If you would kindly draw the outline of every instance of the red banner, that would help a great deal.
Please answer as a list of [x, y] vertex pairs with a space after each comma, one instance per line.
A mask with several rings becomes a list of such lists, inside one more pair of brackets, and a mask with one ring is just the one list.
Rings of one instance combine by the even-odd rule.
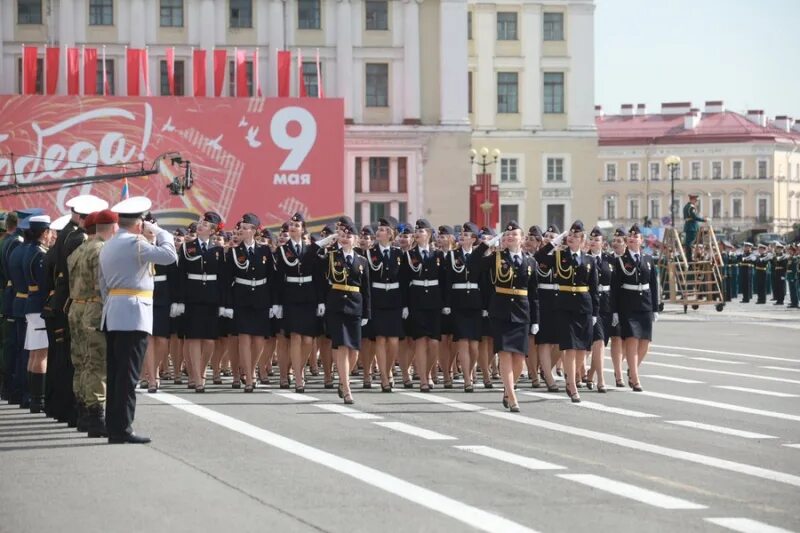
[[174, 47], [170, 47], [166, 49], [166, 67], [168, 84], [169, 94], [173, 97], [175, 94], [175, 89], [174, 66], [174, 56], [175, 52]]
[[221, 96], [223, 88], [225, 76], [226, 61], [227, 55], [226, 50], [222, 49], [223, 50], [214, 50], [213, 56], [214, 60], [214, 93], [217, 97]]
[[37, 67], [38, 51], [38, 47], [23, 46], [23, 94], [29, 95], [36, 94]]
[[147, 48], [146, 48], [139, 51], [139, 54], [144, 85], [145, 90], [144, 93], [147, 96], [151, 96], [151, 93], [149, 81], [149, 65], [148, 52]]
[[57, 89], [59, 73], [60, 51], [60, 47], [46, 47], [45, 69], [46, 75], [46, 95], [54, 95]]
[[80, 50], [77, 48], [67, 48], [67, 94], [72, 95], [78, 95], [80, 90], [79, 69], [79, 54]]
[[289, 97], [290, 91], [291, 51], [278, 51], [277, 65], [278, 85], [278, 97]]
[[97, 67], [98, 63], [97, 48], [84, 48], [84, 95], [97, 95]]
[[253, 96], [262, 97], [262, 93], [260, 83], [259, 73], [259, 69], [258, 48], [256, 48], [253, 53], [253, 76], [254, 92]]
[[240, 97], [246, 97], [250, 96], [248, 90], [246, 60], [246, 50], [236, 50], [236, 95]]
[[128, 48], [126, 52], [127, 68], [127, 96], [139, 96], [140, 74], [139, 70], [140, 66], [140, 54], [141, 50], [137, 49]]
[[470, 187], [470, 219], [475, 222], [481, 227], [486, 226], [492, 228], [496, 227], [499, 222], [499, 213], [500, 209], [499, 196], [499, 186], [491, 183], [492, 178], [492, 174], [477, 174], [477, 184]]
[[[183, 177], [186, 169], [172, 162], [172, 155], [160, 160], [155, 176], [128, 178], [130, 196], [147, 195], [154, 203], [154, 212], [164, 226], [184, 225], [197, 219], [197, 213], [216, 209], [231, 225], [246, 212], [255, 212], [266, 226], [278, 226], [296, 212], [302, 212], [317, 228], [344, 213], [344, 120], [342, 99], [289, 99], [157, 97], [145, 98], [107, 97], [52, 97], [12, 95], [0, 97], [0, 149], [0, 153], [15, 153], [14, 159], [0, 157], [0, 209], [7, 210], [36, 206], [44, 208], [52, 218], [68, 211], [63, 204], [77, 194], [94, 193], [113, 204], [120, 200], [123, 179], [105, 182], [92, 181], [96, 176], [140, 169], [140, 160], [148, 170], [159, 155], [174, 152], [190, 163], [194, 184], [183, 196], [171, 195], [167, 186], [177, 177]], [[61, 187], [53, 181], [78, 178], [87, 180], [82, 184]], [[33, 189], [1, 187], [13, 184], [38, 184]]]
[[198, 49], [193, 50], [193, 75], [194, 97], [206, 97], [206, 73], [207, 57], [206, 50]]
[[307, 92], [303, 72], [303, 68], [302, 51], [298, 49], [297, 64], [297, 72], [298, 92], [298, 96], [303, 97], [307, 97]]

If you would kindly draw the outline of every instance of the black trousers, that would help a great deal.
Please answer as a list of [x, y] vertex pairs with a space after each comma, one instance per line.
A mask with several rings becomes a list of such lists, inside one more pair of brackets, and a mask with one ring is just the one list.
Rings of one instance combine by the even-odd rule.
[[773, 297], [777, 303], [783, 304], [785, 299], [786, 287], [785, 277], [783, 274], [779, 274], [773, 273]]
[[766, 303], [767, 276], [765, 271], [756, 271], [755, 278], [755, 290], [757, 297], [757, 303]]
[[67, 421], [74, 415], [75, 407], [75, 400], [73, 388], [74, 367], [71, 360], [70, 347], [70, 338], [67, 318], [65, 314], [60, 313], [44, 318], [48, 336], [48, 360], [45, 383], [45, 396], [46, 414], [61, 421]]
[[133, 432], [131, 425], [134, 419], [136, 403], [136, 387], [138, 383], [148, 341], [148, 333], [140, 331], [106, 331], [107, 351], [107, 392], [106, 425], [109, 437], [121, 437]]
[[739, 272], [739, 278], [741, 291], [744, 303], [748, 303], [752, 297], [752, 271], [751, 267], [747, 266], [748, 267], [740, 267]]

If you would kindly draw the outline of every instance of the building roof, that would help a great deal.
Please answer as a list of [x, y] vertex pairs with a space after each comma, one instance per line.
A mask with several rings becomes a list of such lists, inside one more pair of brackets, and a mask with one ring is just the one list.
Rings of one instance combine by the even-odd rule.
[[612, 146], [662, 144], [737, 143], [744, 142], [777, 142], [791, 144], [795, 142], [800, 143], [800, 132], [795, 129], [789, 132], [777, 128], [770, 122], [764, 127], [751, 121], [747, 117], [732, 111], [697, 113], [698, 121], [693, 129], [685, 129], [685, 114], [608, 115], [596, 117], [596, 122], [600, 146]]

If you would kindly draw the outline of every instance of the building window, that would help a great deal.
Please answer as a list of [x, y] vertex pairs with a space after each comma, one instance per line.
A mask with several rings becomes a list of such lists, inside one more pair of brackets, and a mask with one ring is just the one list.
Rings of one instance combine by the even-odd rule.
[[513, 40], [517, 40], [517, 12], [497, 12], [497, 41]]
[[[389, 204], [382, 202], [370, 202], [370, 221], [376, 221], [380, 218], [385, 217], [389, 215]], [[360, 230], [361, 225], [358, 226], [360, 227], [356, 229]]]
[[298, 29], [320, 29], [321, 25], [320, 0], [298, 0]]
[[388, 107], [388, 64], [384, 63], [366, 63], [366, 107]]
[[[237, 96], [237, 86], [236, 63], [234, 60], [229, 63], [229, 72], [228, 78], [229, 82], [228, 93], [229, 96]], [[245, 66], [247, 86], [247, 96], [253, 96], [253, 65], [252, 61], [246, 61]], [[177, 89], [177, 79], [176, 81], [176, 91]]]
[[610, 197], [606, 197], [604, 204], [604, 212], [606, 220], [613, 220], [617, 218], [616, 213], [616, 209], [617, 201], [616, 197], [612, 196]]
[[758, 179], [767, 179], [768, 175], [768, 162], [765, 160], [759, 160], [758, 163]]
[[711, 165], [711, 169], [712, 179], [717, 180], [722, 179], [722, 162], [718, 161], [713, 161]]
[[616, 181], [616, 172], [617, 168], [616, 163], [606, 163], [605, 181]]
[[722, 198], [712, 198], [711, 205], [712, 214], [711, 215], [714, 219], [718, 219], [722, 218]]
[[564, 113], [564, 73], [544, 73], [544, 113], [557, 114]]
[[516, 204], [509, 204], [503, 205], [501, 202], [500, 211], [500, 223], [505, 224], [511, 221], [519, 221], [519, 206]]
[[468, 71], [468, 113], [473, 113], [473, 75], [472, 71]]
[[693, 180], [697, 180], [701, 179], [701, 163], [697, 161], [693, 161], [691, 164], [691, 179]]
[[89, 9], [89, 25], [97, 26], [106, 25], [113, 25], [113, 0], [90, 0]]
[[499, 72], [497, 80], [497, 113], [518, 113], [518, 73], [514, 72]]
[[365, 4], [366, 18], [366, 30], [388, 30], [388, 0], [367, 0]]
[[649, 218], [656, 220], [660, 219], [660, 198], [651, 198], [649, 208]]
[[388, 157], [369, 157], [369, 192], [389, 192], [389, 171], [390, 161]]
[[[402, 193], [406, 193], [408, 188], [407, 185], [408, 180], [407, 171], [407, 157], [398, 157], [398, 192]], [[401, 215], [403, 214], [401, 211]]]
[[629, 166], [629, 177], [630, 181], [639, 181], [639, 163], [630, 163]]
[[472, 12], [468, 10], [467, 16], [468, 36], [468, 40], [472, 40]]
[[549, 13], [545, 12], [543, 15], [543, 41], [564, 41], [564, 26], [563, 13]]
[[547, 158], [547, 168], [546, 181], [552, 183], [564, 183], [564, 158]]
[[[649, 165], [649, 175], [650, 181], [656, 181], [660, 180], [660, 163], [656, 162], [651, 162]], [[677, 174], [679, 175], [679, 171]]]
[[742, 219], [742, 209], [743, 203], [742, 198], [738, 197], [734, 197], [732, 200], [732, 217], [735, 219]]
[[743, 162], [741, 161], [733, 161], [732, 166], [732, 178], [735, 179], [742, 179], [742, 174]]
[[[106, 93], [106, 95], [115, 95], [114, 60], [112, 59], [105, 59], [106, 69], [106, 79], [108, 86]], [[103, 94], [103, 64], [102, 59], [97, 62], [96, 79], [96, 83], [97, 93], [101, 95]]]
[[769, 206], [769, 202], [768, 198], [764, 197], [757, 197], [757, 210], [758, 222], [768, 222]]
[[[176, 61], [174, 63], [174, 86], [175, 94], [172, 94], [171, 96], [183, 96], [185, 92], [184, 61]], [[163, 96], [170, 96], [167, 72], [167, 62], [163, 60], [160, 63], [160, 94]]]
[[360, 202], [356, 201], [354, 208], [354, 217], [353, 217], [356, 228], [360, 228], [362, 225], [362, 204], [365, 202]]
[[[362, 189], [362, 157], [355, 157], [355, 192], [359, 193], [363, 192]], [[355, 210], [358, 212], [358, 209]]]
[[18, 0], [17, 5], [17, 20], [18, 24], [23, 25], [28, 24], [33, 25], [38, 24], [42, 24], [42, 0]]
[[160, 25], [163, 27], [183, 27], [183, 0], [161, 0], [160, 7]]
[[515, 158], [501, 158], [500, 163], [500, 179], [501, 183], [518, 182], [518, 160]]
[[[307, 97], [318, 97], [319, 93], [317, 70], [316, 62], [303, 62], [303, 80], [306, 90]], [[320, 64], [320, 69], [322, 68]]]
[[252, 15], [253, 13], [251, 0], [230, 0], [230, 7], [229, 24], [231, 28], [252, 28]]
[[629, 218], [633, 220], [638, 220], [640, 216], [640, 202], [639, 198], [629, 198]]
[[[37, 58], [37, 70], [35, 86], [35, 94], [43, 94], [43, 58]], [[23, 77], [22, 66], [23, 62], [22, 58], [18, 58], [18, 77], [17, 75], [18, 83], [17, 92], [22, 95], [23, 89]]]

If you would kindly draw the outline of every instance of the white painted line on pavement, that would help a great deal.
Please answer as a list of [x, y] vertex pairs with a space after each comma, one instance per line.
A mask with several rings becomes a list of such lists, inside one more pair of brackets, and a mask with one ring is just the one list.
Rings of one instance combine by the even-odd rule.
[[791, 368], [774, 366], [761, 366], [760, 368], [768, 369], [772, 370], [790, 372], [800, 372], [800, 369]]
[[637, 418], [660, 418], [659, 415], [609, 406], [602, 404], [584, 400], [581, 403], [575, 404], [576, 406], [604, 412]]
[[791, 533], [791, 531], [759, 522], [751, 519], [730, 517], [731, 518], [705, 518], [704, 520], [710, 523], [741, 533]]
[[270, 391], [273, 395], [298, 402], [314, 402], [319, 401], [319, 398], [302, 393], [283, 392], [275, 391]]
[[382, 419], [382, 417], [377, 415], [356, 410], [343, 405], [326, 403], [316, 403], [315, 406], [321, 409], [346, 416], [356, 419], [369, 420], [375, 420]]
[[562, 470], [567, 468], [565, 467], [531, 458], [485, 446], [453, 446], [455, 448], [504, 462], [516, 465], [532, 470]]
[[695, 380], [682, 378], [678, 378], [669, 376], [648, 374], [642, 374], [642, 378], [643, 377], [650, 379], [662, 380], [675, 382], [689, 384], [703, 384], [706, 382]]
[[247, 436], [301, 458], [331, 469], [357, 480], [454, 519], [470, 527], [493, 533], [517, 532], [522, 533], [536, 533], [532, 529], [497, 515], [458, 501], [436, 492], [375, 469], [300, 442], [193, 403], [187, 400], [168, 393], [160, 393], [149, 397], [156, 400], [240, 434]]
[[719, 359], [704, 357], [690, 357], [690, 359], [699, 361], [703, 361], [717, 363], [725, 364], [740, 365], [749, 364], [744, 362]]
[[401, 393], [407, 396], [424, 400], [434, 403], [444, 404], [454, 408], [466, 411], [482, 411], [486, 408], [480, 406], [466, 403], [453, 399], [437, 395], [433, 395], [429, 393], [407, 392]]
[[374, 424], [397, 431], [418, 437], [428, 440], [459, 440], [455, 437], [454, 437], [418, 427], [401, 422], [374, 422]]
[[[438, 401], [435, 396], [428, 394], [417, 394], [413, 396], [428, 401], [445, 404], [451, 407], [467, 411], [474, 411], [480, 414], [507, 421], [590, 439], [638, 451], [685, 461], [750, 476], [786, 484], [800, 488], [800, 476], [719, 458], [658, 445], [601, 432], [566, 425], [503, 411], [489, 410], [479, 406], [451, 399], [444, 401]], [[399, 393], [411, 396], [409, 393]]]
[[650, 366], [655, 366], [667, 368], [671, 368], [685, 370], [702, 373], [708, 373], [733, 376], [743, 377], [747, 378], [795, 384], [800, 384], [800, 380], [796, 380], [785, 378], [781, 378], [744, 373], [735, 372], [720, 370], [708, 369], [696, 367], [669, 364], [656, 362], [648, 360], [643, 364]]
[[520, 394], [528, 396], [535, 397], [547, 400], [570, 400], [570, 398], [566, 396], [556, 393], [542, 393], [534, 392], [522, 391], [517, 394]]
[[691, 348], [679, 346], [674, 346], [651, 344], [650, 347], [673, 349], [684, 351], [715, 354], [720, 355], [729, 355], [753, 358], [758, 359], [793, 362], [798, 362], [797, 358], [792, 359], [788, 358], [771, 356], [759, 355], [747, 353], [703, 349]]
[[600, 476], [589, 474], [558, 474], [557, 477], [580, 483], [610, 493], [663, 509], [676, 510], [687, 510], [706, 509], [706, 506], [645, 489], [637, 486], [621, 482]]
[[791, 398], [800, 396], [800, 395], [764, 390], [733, 386], [722, 386], [718, 385], [713, 387], [716, 388], [731, 390], [769, 396], [785, 398]]
[[783, 446], [793, 448], [800, 449], [800, 444], [783, 444]]
[[667, 394], [649, 391], [645, 391], [636, 394], [645, 396], [688, 403], [749, 414], [760, 416], [792, 421], [800, 422], [800, 416], [780, 412], [756, 409], [738, 405], [695, 398]]
[[684, 420], [675, 420], [673, 421], [667, 421], [667, 423], [692, 428], [698, 429], [750, 439], [774, 439], [778, 437], [745, 431], [719, 426]]
[[655, 355], [664, 357], [679, 358], [689, 358], [689, 356], [685, 355], [676, 354], [656, 351], [648, 350], [648, 355]]

